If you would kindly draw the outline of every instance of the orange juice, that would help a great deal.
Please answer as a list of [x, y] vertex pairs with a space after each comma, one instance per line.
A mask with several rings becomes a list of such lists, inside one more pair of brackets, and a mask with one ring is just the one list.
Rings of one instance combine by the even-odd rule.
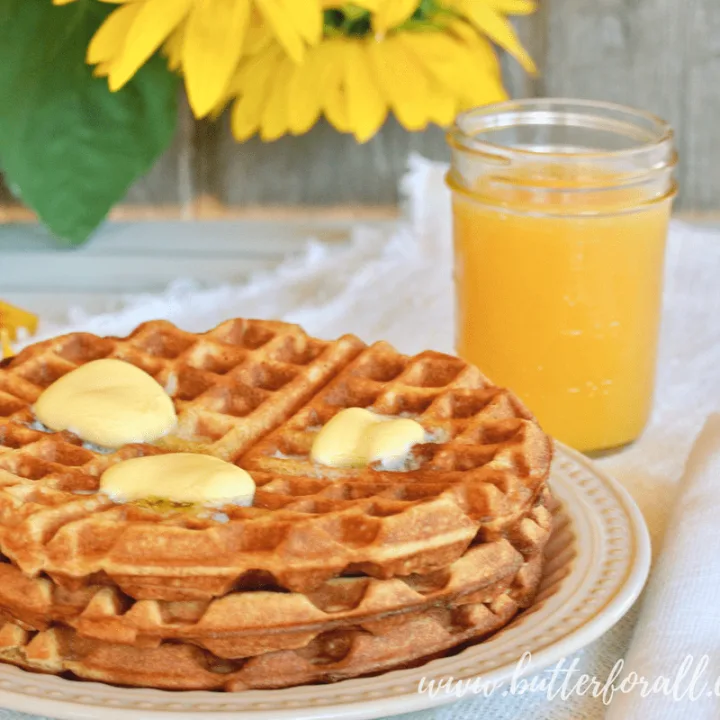
[[[670, 207], [669, 199], [640, 206], [637, 189], [613, 190], [614, 176], [577, 167], [545, 165], [504, 172], [500, 183], [490, 176], [480, 180], [472, 193], [454, 192], [453, 201], [457, 299], [457, 353], [479, 366], [495, 383], [512, 388], [535, 414], [547, 432], [582, 451], [608, 448], [628, 443], [640, 435], [651, 409], [661, 303], [662, 268]], [[568, 202], [568, 189], [603, 188]]]
[[609, 449], [632, 442], [643, 430], [651, 410], [660, 319], [664, 250], [672, 201], [677, 189], [673, 174], [677, 161], [671, 127], [661, 119], [643, 111], [599, 101], [538, 98], [509, 101], [461, 113], [447, 136], [453, 159], [447, 178], [453, 197], [457, 322], [457, 351], [480, 368], [497, 384], [511, 388], [522, 399], [550, 434], [584, 452]]

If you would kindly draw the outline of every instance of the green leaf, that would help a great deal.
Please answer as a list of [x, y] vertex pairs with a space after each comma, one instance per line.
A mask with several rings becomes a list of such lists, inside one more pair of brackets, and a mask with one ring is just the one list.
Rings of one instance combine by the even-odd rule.
[[95, 78], [83, 59], [91, 37], [114, 6], [90, 0], [80, 0], [65, 6], [52, 6], [49, 0], [0, 0], [0, 163], [11, 188], [57, 236], [77, 245], [86, 239], [137, 178], [147, 172], [172, 139], [176, 124], [178, 79], [168, 69], [163, 57], [154, 56], [122, 90], [111, 94], [104, 78]]

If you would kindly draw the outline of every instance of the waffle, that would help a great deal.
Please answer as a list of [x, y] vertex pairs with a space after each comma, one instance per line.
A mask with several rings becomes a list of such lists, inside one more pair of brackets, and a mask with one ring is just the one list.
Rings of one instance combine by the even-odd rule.
[[[347, 336], [331, 344], [311, 339], [293, 325], [238, 320], [227, 323], [205, 335], [190, 335], [162, 322], [146, 323], [126, 339], [97, 338], [80, 333], [29, 347], [0, 372], [0, 474], [0, 550], [27, 574], [48, 573], [59, 581], [102, 573], [134, 598], [177, 600], [219, 596], [243, 586], [259, 573], [288, 590], [307, 593], [339, 574], [359, 571], [379, 578], [431, 572], [458, 559], [478, 533], [488, 540], [498, 536], [530, 509], [549, 471], [551, 444], [525, 409], [510, 393], [492, 386], [477, 369], [456, 358], [429, 352], [407, 359], [382, 342], [364, 350], [359, 340]], [[136, 444], [106, 455], [85, 447], [69, 433], [47, 434], [26, 426], [32, 422], [31, 404], [48, 384], [83, 362], [109, 356], [125, 359], [152, 373], [170, 391], [180, 416], [178, 433], [160, 447]], [[218, 522], [211, 517], [117, 505], [95, 493], [101, 473], [114, 462], [179, 447], [201, 446], [202, 451], [237, 461], [251, 471], [258, 486], [253, 508], [226, 508], [228, 522]], [[349, 471], [343, 475], [311, 466], [306, 455], [312, 432], [334, 412], [348, 406], [367, 406], [387, 414], [412, 413], [429, 431], [448, 434], [445, 440], [416, 447], [414, 467], [405, 472]]]
[[[409, 618], [392, 618], [323, 634], [299, 650], [284, 650], [235, 661], [221, 659], [198, 647], [186, 644], [163, 644], [156, 648], [140, 648], [129, 645], [116, 645], [82, 638], [69, 628], [57, 627], [38, 633], [31, 633], [12, 623], [6, 623], [0, 630], [0, 660], [32, 670], [53, 673], [71, 672], [79, 678], [124, 685], [181, 690], [218, 690], [237, 691], [255, 688], [277, 688], [316, 682], [329, 682], [416, 664], [464, 642], [488, 635], [509, 622], [519, 607], [508, 595], [501, 594], [495, 601], [452, 608], [435, 608], [422, 615]], [[418, 658], [418, 647], [422, 648], [422, 656]]]
[[222, 657], [235, 658], [281, 649], [300, 647], [323, 632], [400, 613], [418, 613], [433, 606], [466, 603], [481, 596], [491, 598], [512, 587], [519, 604], [523, 605], [527, 595], [519, 592], [521, 587], [533, 589], [537, 582], [542, 552], [550, 531], [550, 516], [543, 499], [528, 517], [534, 531], [525, 540], [523, 554], [506, 539], [474, 545], [458, 560], [447, 568], [432, 574], [382, 580], [364, 577], [336, 578], [325, 583], [319, 590], [307, 595], [264, 590], [233, 593], [210, 602], [128, 601], [112, 586], [92, 586], [70, 591], [42, 578], [28, 578], [16, 567], [8, 563], [0, 565], [0, 615], [29, 630], [48, 630], [53, 624], [62, 623], [71, 626], [82, 636], [115, 643], [154, 646], [165, 640], [193, 642]]
[[[99, 637], [80, 622], [74, 628], [58, 621], [38, 630], [16, 620], [0, 621], [0, 659], [34, 671], [54, 673], [69, 672], [80, 678], [125, 685], [182, 690], [222, 690], [233, 691], [287, 687], [307, 683], [330, 682], [419, 664], [467, 642], [484, 638], [504, 626], [532, 600], [541, 577], [542, 554], [551, 526], [551, 518], [542, 501], [533, 511], [532, 520], [538, 525], [533, 551], [525, 558], [515, 549], [514, 570], [504, 577], [494, 576], [464, 587], [463, 594], [441, 594], [429, 578], [421, 580], [429, 584], [423, 603], [403, 607], [402, 612], [389, 612], [386, 599], [397, 590], [397, 580], [368, 580], [364, 600], [344, 616], [343, 624], [325, 623], [278, 633], [267, 628], [264, 632], [222, 635], [227, 626], [205, 627], [210, 633], [201, 637], [196, 626], [181, 642], [177, 634], [164, 635], [173, 641], [138, 642], [138, 637], [124, 637], [108, 624]], [[386, 597], [374, 614], [366, 615], [365, 597], [377, 603], [379, 590], [384, 584]], [[290, 596], [291, 605], [302, 605], [304, 596]], [[96, 620], [104, 611], [98, 606], [88, 614]], [[266, 592], [254, 601], [270, 602]], [[457, 568], [450, 570], [450, 577], [458, 581]], [[259, 616], [252, 613], [243, 630]], [[118, 621], [117, 609], [110, 612]], [[95, 595], [86, 610], [98, 599]]]
[[[352, 336], [322, 342], [285, 323], [239, 319], [226, 322], [206, 334], [190, 334], [162, 320], [143, 324], [126, 338], [102, 338], [80, 332], [36, 344], [0, 367], [0, 577], [0, 659], [33, 669], [138, 686], [234, 690], [335, 680], [417, 662], [419, 646], [426, 657], [497, 630], [531, 600], [540, 577], [543, 548], [550, 529], [546, 484], [552, 452], [551, 443], [519, 400], [458, 358], [428, 351], [408, 358], [382, 342], [368, 347]], [[166, 389], [179, 413], [177, 430], [154, 444], [133, 444], [111, 451], [86, 445], [70, 432], [50, 433], [35, 422], [31, 406], [46, 386], [81, 364], [104, 357], [121, 358], [152, 374]], [[96, 490], [105, 469], [126, 459], [179, 450], [208, 453], [245, 467], [258, 485], [252, 508], [229, 506], [216, 510], [136, 503], [117, 505]], [[335, 469], [316, 465], [308, 457], [315, 435], [330, 418], [345, 407], [366, 407], [382, 415], [412, 417], [425, 427], [427, 442], [414, 447], [405, 465], [395, 468]]]
[[350, 335], [332, 343], [307, 336], [299, 327], [281, 322], [238, 319], [225, 322], [208, 333], [198, 335], [182, 331], [166, 321], [145, 322], [126, 338], [103, 338], [85, 333], [76, 333], [32, 345], [15, 357], [0, 378], [0, 417], [19, 422], [33, 422], [30, 406], [51, 383], [82, 364], [102, 358], [117, 358], [131, 363], [152, 375], [172, 396], [179, 419], [177, 432], [170, 441], [184, 450], [207, 453], [232, 461], [268, 430], [274, 427], [305, 400], [363, 348], [363, 343]]

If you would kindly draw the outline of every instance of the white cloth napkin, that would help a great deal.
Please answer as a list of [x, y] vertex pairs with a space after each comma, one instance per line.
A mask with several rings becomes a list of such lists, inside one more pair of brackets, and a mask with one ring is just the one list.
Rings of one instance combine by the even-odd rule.
[[[201, 289], [189, 279], [179, 280], [164, 294], [130, 297], [122, 310], [93, 317], [75, 308], [63, 325], [42, 325], [42, 336], [79, 329], [114, 335], [125, 334], [144, 319], [167, 318], [190, 330], [204, 330], [231, 316], [277, 317], [303, 324], [311, 333], [329, 338], [353, 331], [367, 341], [387, 338], [405, 353], [430, 348], [448, 352], [453, 350], [452, 263], [449, 197], [443, 181], [445, 166], [414, 157], [404, 185], [408, 199], [408, 222], [391, 235], [358, 226], [349, 245], [340, 251], [312, 241], [303, 255], [243, 285]], [[599, 462], [631, 491], [645, 515], [657, 546], [661, 538], [691, 446], [708, 415], [720, 407], [720, 284], [720, 233], [675, 221], [671, 227], [667, 264], [664, 321], [658, 372], [658, 390], [653, 420], [641, 440], [623, 452]], [[477, 720], [481, 717], [496, 720], [600, 720], [608, 710], [601, 699], [588, 695], [550, 700], [537, 692], [518, 696], [468, 699], [427, 713], [413, 715], [413, 720]], [[637, 614], [633, 611], [616, 627], [569, 661], [578, 659], [578, 671], [605, 680], [618, 659], [624, 657]], [[712, 638], [713, 629], [699, 625], [704, 616], [696, 612], [697, 638]], [[692, 608], [691, 598], [679, 587], [676, 600], [684, 608]], [[651, 713], [615, 715], [615, 718], [657, 720]], [[703, 586], [706, 599], [715, 589], [699, 575], [696, 581]], [[0, 720], [16, 720], [21, 715], [0, 711]], [[696, 706], [685, 717], [694, 720]]]
[[718, 510], [720, 506], [720, 414], [713, 414], [709, 418], [690, 455], [681, 484], [680, 494], [670, 519], [663, 548], [647, 586], [640, 616], [626, 659], [624, 674], [635, 672], [652, 684], [667, 677], [667, 691], [652, 692], [643, 697], [642, 685], [615, 696], [606, 720], [628, 720], [644, 718], [655, 720], [717, 720], [720, 712], [720, 657], [720, 533], [718, 529]]

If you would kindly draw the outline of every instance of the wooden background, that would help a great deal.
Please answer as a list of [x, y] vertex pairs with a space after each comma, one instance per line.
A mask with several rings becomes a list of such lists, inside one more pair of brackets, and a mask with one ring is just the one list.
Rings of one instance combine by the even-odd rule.
[[[640, 107], [661, 115], [676, 128], [681, 164], [679, 175], [681, 190], [677, 209], [699, 213], [720, 211], [720, 0], [541, 0], [539, 12], [518, 22], [520, 33], [542, 70], [538, 78], [527, 78], [512, 60], [504, 59], [508, 86], [513, 96], [560, 96], [604, 99]], [[420, 134], [408, 134], [390, 119], [378, 137], [361, 146], [322, 123], [306, 136], [264, 144], [255, 139], [240, 146], [233, 141], [225, 119], [215, 124], [197, 123], [183, 110], [178, 134], [172, 147], [149, 175], [132, 188], [117, 216], [210, 217], [275, 213], [279, 205], [292, 215], [292, 208], [315, 206], [339, 208], [338, 213], [361, 211], [381, 215], [398, 201], [397, 185], [409, 151], [416, 150], [431, 158], [446, 158], [444, 132], [437, 127]], [[11, 219], [25, 215], [0, 185], [0, 218]]]

